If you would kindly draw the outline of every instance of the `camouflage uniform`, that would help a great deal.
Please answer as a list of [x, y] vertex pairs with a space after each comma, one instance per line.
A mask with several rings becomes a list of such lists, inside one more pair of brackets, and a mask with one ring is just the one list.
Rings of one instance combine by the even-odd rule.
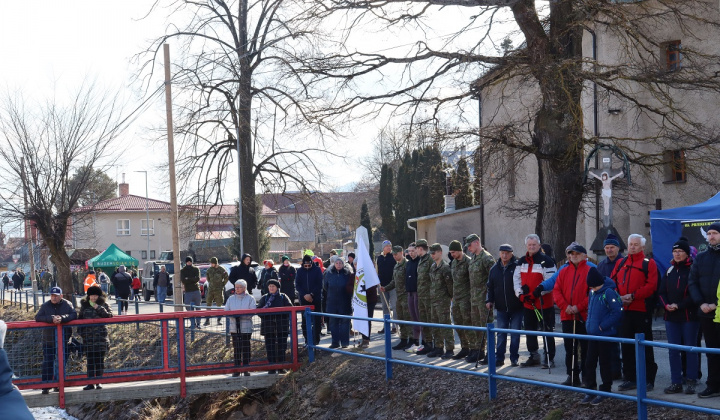
[[[479, 254], [473, 256], [469, 265], [470, 289], [471, 313], [471, 322], [473, 326], [486, 327], [486, 318], [488, 311], [486, 308], [487, 288], [489, 273], [495, 262], [494, 258], [488, 251], [483, 248]], [[478, 341], [483, 339], [485, 334], [478, 332], [475, 343], [471, 343], [471, 348], [483, 350], [480, 346], [485, 344]], [[489, 314], [488, 322], [492, 322], [492, 310]]]
[[[408, 304], [407, 293], [405, 286], [406, 274], [406, 259], [402, 258], [400, 262], [397, 262], [393, 270], [393, 275], [392, 280], [385, 288], [386, 291], [396, 289], [397, 298], [396, 319], [398, 320], [411, 321]], [[399, 327], [401, 340], [412, 338], [412, 327], [409, 325], [400, 325]]]
[[[430, 290], [431, 288], [431, 283], [429, 275], [429, 271], [433, 261], [430, 257], [429, 253], [427, 253], [418, 261], [417, 276], [417, 287], [419, 306], [419, 321], [428, 323], [432, 322], [432, 302]], [[427, 343], [432, 342], [435, 330], [425, 326], [422, 329], [422, 339]]]
[[[430, 269], [431, 289], [431, 297], [433, 305], [433, 321], [437, 323], [451, 325], [450, 310], [450, 306], [453, 294], [453, 282], [451, 270], [448, 264], [441, 260], [438, 266], [434, 261]], [[450, 351], [454, 350], [454, 339], [453, 330], [449, 328], [435, 328], [435, 348], [443, 348], [443, 340], [445, 344], [445, 349]]]
[[223, 306], [223, 293], [224, 287], [228, 280], [228, 274], [224, 267], [218, 265], [207, 269], [206, 277], [208, 284], [208, 289], [206, 297], [206, 305], [211, 307], [214, 301], [217, 306]]
[[[453, 282], [453, 299], [452, 314], [455, 325], [464, 325], [468, 326], [472, 325], [470, 316], [471, 310], [469, 268], [469, 264], [471, 260], [467, 255], [463, 254], [461, 259], [453, 261], [451, 267]], [[475, 343], [477, 339], [475, 332], [467, 330], [457, 330], [458, 335], [463, 349], [469, 349], [470, 343]]]

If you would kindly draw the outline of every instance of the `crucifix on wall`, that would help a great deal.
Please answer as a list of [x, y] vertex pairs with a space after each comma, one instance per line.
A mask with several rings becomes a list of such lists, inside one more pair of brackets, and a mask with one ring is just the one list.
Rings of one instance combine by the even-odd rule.
[[607, 227], [611, 226], [612, 214], [612, 181], [625, 176], [625, 169], [612, 169], [612, 151], [605, 149], [600, 149], [600, 168], [588, 169], [587, 175], [599, 180], [602, 184], [601, 195], [603, 202], [603, 225]]

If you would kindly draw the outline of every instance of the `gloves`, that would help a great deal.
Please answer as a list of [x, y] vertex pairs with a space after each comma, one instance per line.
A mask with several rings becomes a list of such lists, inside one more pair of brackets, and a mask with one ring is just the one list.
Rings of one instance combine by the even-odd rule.
[[523, 301], [526, 303], [532, 303], [533, 301], [533, 299], [531, 295], [527, 294], [525, 294], [523, 298]]
[[544, 290], [544, 288], [542, 285], [538, 285], [533, 292], [533, 295], [535, 298], [539, 298]]
[[530, 293], [529, 286], [527, 285], [522, 285], [522, 294], [528, 294]]

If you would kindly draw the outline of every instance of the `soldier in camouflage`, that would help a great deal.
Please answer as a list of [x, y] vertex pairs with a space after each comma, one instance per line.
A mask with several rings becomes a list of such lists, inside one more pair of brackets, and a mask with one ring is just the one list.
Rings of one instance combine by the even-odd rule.
[[[431, 322], [432, 303], [430, 291], [430, 281], [429, 272], [432, 261], [428, 252], [428, 242], [424, 239], [420, 239], [416, 241], [416, 252], [419, 258], [417, 272], [419, 311], [419, 321], [427, 323]], [[418, 349], [417, 353], [421, 355], [431, 352], [433, 348], [433, 336], [436, 331], [428, 327], [422, 327], [422, 339], [423, 349]]]
[[[451, 265], [451, 269], [453, 281], [453, 295], [452, 314], [455, 325], [471, 326], [471, 309], [469, 267], [471, 259], [463, 252], [461, 243], [455, 240], [450, 243], [449, 248], [453, 260]], [[474, 331], [458, 329], [456, 330], [461, 342], [461, 351], [451, 359], [455, 360], [459, 360], [467, 357], [470, 353], [470, 343], [475, 343], [477, 339]]]
[[[224, 267], [218, 265], [218, 260], [215, 256], [210, 259], [211, 267], [207, 269], [206, 276], [207, 282], [209, 286], [206, 296], [206, 306], [217, 306], [222, 307], [224, 306], [223, 297], [224, 286], [228, 281], [228, 274]], [[221, 325], [221, 317], [218, 317], [218, 325]], [[206, 318], [205, 325], [209, 325], [209, 319]]]
[[[432, 315], [432, 322], [442, 324], [451, 325], [450, 308], [453, 295], [453, 281], [450, 267], [443, 259], [442, 247], [439, 243], [435, 243], [430, 248], [430, 253], [433, 263], [430, 270], [431, 288], [431, 297], [433, 306]], [[436, 328], [434, 332], [434, 350], [426, 355], [429, 357], [436, 357], [440, 356], [444, 359], [448, 359], [452, 357], [454, 353], [454, 336], [452, 328]], [[444, 346], [445, 352], [442, 351]]]
[[[403, 248], [397, 245], [392, 247], [392, 255], [396, 262], [393, 272], [393, 276], [391, 282], [386, 286], [380, 288], [381, 292], [387, 292], [392, 290], [396, 290], [397, 298], [397, 305], [395, 309], [396, 313], [396, 319], [410, 321], [410, 315], [408, 306], [407, 293], [405, 288], [406, 270], [406, 258], [404, 257]], [[412, 329], [410, 325], [399, 325], [400, 337], [400, 342], [391, 348], [394, 350], [404, 350], [408, 348], [413, 344], [412, 339]]]
[[[472, 256], [469, 266], [471, 313], [471, 325], [479, 327], [485, 327], [488, 322], [492, 322], [492, 311], [486, 310], [487, 289], [488, 279], [490, 270], [495, 262], [493, 256], [488, 251], [484, 249], [480, 242], [480, 238], [475, 234], [471, 234], [466, 238], [465, 242], [468, 247], [468, 253]], [[486, 357], [485, 348], [485, 339], [486, 334], [480, 333], [476, 333], [476, 342], [471, 343], [471, 353], [466, 358], [467, 363], [474, 363]]]

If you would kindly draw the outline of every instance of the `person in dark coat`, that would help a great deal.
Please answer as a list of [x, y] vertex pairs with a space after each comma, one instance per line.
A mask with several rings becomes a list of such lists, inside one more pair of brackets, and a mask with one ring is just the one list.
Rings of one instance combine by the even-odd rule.
[[[101, 378], [104, 372], [104, 368], [105, 356], [109, 348], [109, 343], [107, 326], [103, 324], [95, 324], [91, 326], [78, 328], [79, 333], [83, 340], [83, 345], [87, 359], [87, 372], [88, 378]], [[88, 319], [111, 318], [113, 315], [111, 308], [107, 304], [105, 296], [100, 287], [96, 286], [91, 286], [87, 292], [87, 296], [80, 301], [80, 308], [78, 311], [78, 319]], [[98, 384], [90, 384], [83, 388], [85, 390], [102, 389], [102, 385]]]
[[252, 294], [252, 292], [257, 286], [258, 280], [255, 271], [251, 266], [252, 258], [250, 254], [244, 253], [240, 260], [240, 264], [232, 267], [229, 274], [229, 280], [232, 284], [241, 279], [247, 281], [247, 293]]
[[[77, 319], [77, 314], [73, 307], [72, 303], [62, 298], [62, 291], [60, 287], [55, 287], [50, 290], [51, 295], [49, 300], [42, 304], [35, 317], [36, 322], [41, 322], [55, 325], [68, 323], [73, 320]], [[57, 334], [55, 328], [43, 328], [43, 349], [42, 382], [57, 381], [57, 373], [55, 370], [55, 361], [57, 353], [57, 347], [56, 340]], [[63, 343], [67, 343], [68, 339], [72, 334], [72, 327], [63, 327]], [[67, 345], [64, 345], [64, 360], [67, 360]], [[50, 388], [43, 388], [42, 394], [49, 394]]]
[[2, 278], [3, 284], [3, 290], [9, 290], [9, 287], [10, 279], [7, 274], [8, 273], [4, 273]]
[[[490, 270], [488, 275], [487, 296], [486, 306], [488, 310], [496, 309], [497, 313], [496, 322], [496, 327], [518, 330], [522, 329], [523, 305], [514, 292], [513, 277], [518, 260], [514, 257], [512, 245], [504, 244], [499, 247], [500, 257]], [[496, 367], [504, 364], [507, 341], [507, 333], [497, 333], [496, 350]], [[510, 345], [510, 362], [513, 367], [518, 367], [520, 338], [519, 334], [511, 334]]]
[[[285, 355], [287, 348], [287, 342], [290, 326], [290, 317], [289, 313], [279, 312], [275, 313], [261, 315], [261, 334], [264, 336], [268, 360], [271, 365], [285, 362]], [[267, 285], [269, 292], [261, 297], [257, 307], [263, 309], [292, 306], [293, 305], [288, 296], [280, 292], [280, 284], [278, 280], [274, 279], [269, 279]], [[278, 372], [274, 369], [267, 372], [270, 374], [274, 374]]]
[[7, 354], [4, 348], [4, 341], [7, 329], [7, 326], [4, 321], [0, 320], [0, 405], [1, 409], [0, 414], [0, 418], [4, 419], [21, 420], [35, 420], [29, 409], [22, 395], [12, 383], [13, 372], [9, 364]]
[[[297, 274], [295, 280], [295, 288], [297, 291], [298, 298], [301, 306], [312, 306], [312, 311], [317, 312], [321, 312], [321, 301], [323, 286], [323, 274], [320, 268], [313, 264], [312, 259], [308, 254], [303, 257], [301, 268], [297, 270]], [[320, 338], [322, 318], [319, 316], [312, 317], [312, 326], [313, 342], [315, 346], [320, 342]], [[306, 321], [306, 317], [302, 316], [302, 324], [303, 336], [306, 344], [308, 342], [308, 338]]]
[[289, 256], [282, 256], [282, 263], [278, 271], [279, 278], [281, 286], [280, 291], [288, 296], [294, 303], [298, 300], [297, 295], [295, 288], [295, 279], [297, 274], [297, 270], [290, 263]]
[[[323, 278], [323, 288], [326, 293], [326, 310], [328, 314], [348, 315], [352, 314], [351, 302], [354, 285], [354, 275], [345, 264], [341, 257], [338, 257]], [[349, 341], [350, 321], [347, 319], [342, 319], [330, 316], [329, 323], [332, 338], [332, 342], [329, 348], [337, 348], [341, 346], [345, 348], [349, 347]]]
[[267, 282], [272, 279], [278, 280], [278, 273], [274, 266], [273, 260], [265, 260], [263, 263], [265, 267], [261, 270], [260, 275], [259, 282], [261, 290], [261, 294], [264, 295], [268, 293]]
[[132, 276], [126, 272], [125, 266], [121, 265], [116, 273], [112, 276], [111, 281], [114, 287], [116, 296], [121, 299], [126, 299], [121, 304], [122, 313], [127, 313], [129, 302], [126, 300], [130, 298], [132, 287]]
[[18, 269], [13, 275], [12, 279], [13, 283], [13, 287], [17, 290], [21, 290], [23, 286], [24, 279], [24, 275], [20, 269]]

